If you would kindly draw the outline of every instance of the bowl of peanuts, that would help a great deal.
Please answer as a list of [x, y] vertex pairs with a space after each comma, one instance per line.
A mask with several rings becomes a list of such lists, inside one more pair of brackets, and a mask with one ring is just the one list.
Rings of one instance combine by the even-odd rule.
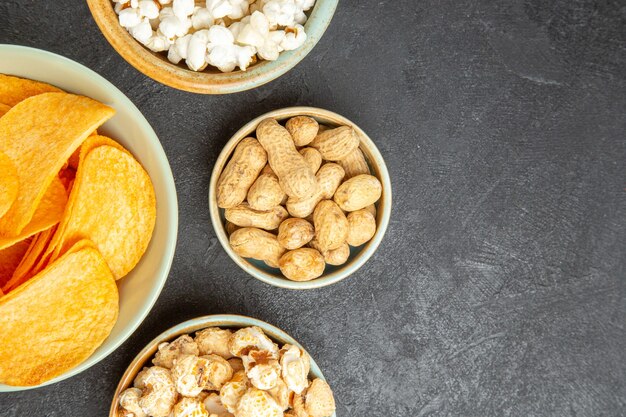
[[327, 110], [310, 107], [290, 107], [269, 112], [252, 120], [236, 132], [224, 147], [215, 164], [210, 182], [209, 197], [210, 217], [219, 241], [233, 261], [252, 276], [271, 285], [293, 289], [311, 289], [333, 284], [356, 272], [374, 253], [383, 239], [390, 218], [392, 197], [390, 178], [382, 156], [367, 134], [347, 118]]
[[170, 416], [223, 417], [269, 417], [282, 416], [335, 417], [335, 400], [332, 390], [316, 363], [299, 343], [282, 330], [257, 319], [236, 315], [209, 315], [183, 322], [167, 330], [150, 342], [134, 359], [123, 375], [115, 392], [109, 413], [109, 417], [166, 417]]

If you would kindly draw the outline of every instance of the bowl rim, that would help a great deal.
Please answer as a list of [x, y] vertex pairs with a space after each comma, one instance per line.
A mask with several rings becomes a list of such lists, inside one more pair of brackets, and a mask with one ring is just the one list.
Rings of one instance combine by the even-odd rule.
[[140, 72], [158, 82], [180, 90], [204, 94], [226, 94], [244, 91], [258, 87], [271, 81], [286, 73], [304, 59], [322, 37], [334, 15], [339, 0], [317, 0], [305, 25], [307, 36], [305, 43], [296, 50], [282, 52], [276, 61], [264, 61], [251, 67], [245, 71], [238, 70], [231, 73], [192, 71], [171, 63], [164, 57], [151, 51], [135, 40], [125, 28], [120, 25], [111, 0], [86, 0], [92, 16], [103, 35], [114, 49], [123, 59]]
[[[153, 339], [135, 356], [122, 375], [113, 395], [109, 412], [109, 417], [116, 417], [119, 394], [128, 387], [139, 371], [144, 365], [155, 353], [160, 343], [169, 341], [183, 334], [189, 334], [208, 327], [240, 328], [254, 326], [260, 327], [269, 338], [284, 344], [288, 343], [299, 347], [309, 353], [310, 361], [310, 374], [325, 381], [327, 381], [321, 370], [308, 350], [303, 347], [299, 342], [283, 330], [262, 320], [247, 316], [234, 314], [217, 314], [197, 317], [177, 324], [164, 331]], [[336, 417], [335, 413], [330, 417]]]
[[[382, 155], [370, 137], [357, 125], [347, 118], [332, 111], [315, 107], [303, 106], [295, 106], [274, 110], [261, 115], [250, 121], [234, 133], [224, 146], [214, 164], [211, 177], [208, 197], [211, 221], [219, 241], [230, 258], [243, 270], [257, 279], [271, 285], [283, 288], [301, 290], [319, 288], [337, 283], [355, 272], [363, 266], [375, 252], [382, 241], [389, 223], [392, 204], [392, 191], [390, 177]], [[377, 216], [378, 227], [374, 236], [359, 253], [355, 256], [351, 262], [330, 273], [309, 281], [299, 282], [273, 276], [260, 269], [235, 253], [230, 246], [228, 237], [221, 219], [216, 199], [217, 182], [221, 173], [220, 165], [224, 165], [234, 150], [236, 144], [240, 141], [260, 123], [263, 119], [271, 117], [280, 120], [297, 115], [306, 115], [317, 118], [338, 120], [342, 124], [352, 126], [357, 132], [374, 160], [369, 162], [378, 168], [383, 189], [380, 201], [384, 202]]]
[[[145, 131], [147, 140], [153, 150], [158, 161], [158, 165], [163, 168], [164, 184], [167, 195], [172, 196], [157, 204], [167, 205], [170, 214], [165, 235], [171, 238], [166, 242], [161, 264], [156, 275], [158, 280], [149, 295], [150, 301], [140, 314], [131, 321], [129, 327], [120, 336], [117, 341], [103, 351], [98, 352], [101, 346], [90, 356], [78, 365], [64, 373], [50, 380], [36, 386], [13, 386], [0, 384], [0, 392], [12, 392], [30, 390], [53, 384], [78, 375], [106, 358], [128, 339], [137, 329], [152, 310], [167, 280], [174, 256], [178, 232], [178, 206], [176, 190], [172, 172], [166, 155], [158, 137], [147, 120], [130, 99], [120, 90], [102, 76], [82, 64], [60, 55], [40, 49], [25, 46], [6, 44], [0, 44], [0, 54], [32, 56], [37, 59], [41, 59], [67, 67], [76, 72], [83, 73], [90, 82], [102, 85], [108, 89], [116, 102], [127, 110], [136, 122], [139, 129]], [[17, 76], [24, 76], [19, 74], [10, 74]]]

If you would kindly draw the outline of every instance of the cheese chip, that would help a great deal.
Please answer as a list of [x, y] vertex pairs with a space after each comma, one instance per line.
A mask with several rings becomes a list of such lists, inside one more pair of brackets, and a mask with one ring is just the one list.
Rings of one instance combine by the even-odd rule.
[[62, 93], [44, 93], [22, 100], [6, 114], [0, 118], [0, 151], [6, 154], [15, 164], [19, 178], [19, 189], [17, 198], [7, 213], [0, 220], [0, 235], [5, 236], [19, 235], [31, 220], [45, 191], [68, 159], [92, 131], [114, 115], [113, 109], [90, 98]]
[[0, 383], [16, 386], [31, 386], [40, 384], [66, 372], [87, 359], [110, 334], [118, 315], [118, 290], [111, 272], [99, 252], [94, 248], [81, 243], [77, 250], [71, 250], [23, 285], [0, 299]]
[[0, 74], [0, 103], [10, 107], [14, 106], [29, 97], [49, 92], [61, 92], [63, 91], [49, 84], [8, 75]]

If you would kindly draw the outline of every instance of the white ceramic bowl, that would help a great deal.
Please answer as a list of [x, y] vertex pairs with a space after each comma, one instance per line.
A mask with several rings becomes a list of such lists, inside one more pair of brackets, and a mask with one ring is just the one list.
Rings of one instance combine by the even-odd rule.
[[[262, 115], [249, 122], [236, 132], [224, 147], [214, 166], [210, 183], [209, 198], [210, 215], [214, 229], [221, 244], [227, 253], [242, 269], [261, 281], [280, 287], [294, 289], [308, 289], [317, 288], [333, 284], [347, 277], [358, 270], [375, 252], [382, 240], [388, 225], [391, 212], [392, 198], [391, 184], [389, 174], [382, 156], [373, 142], [366, 133], [350, 120], [336, 113], [327, 110], [311, 107], [291, 107], [272, 111]], [[376, 221], [377, 225], [376, 233], [370, 241], [356, 248], [351, 247], [350, 257], [346, 263], [340, 266], [327, 265], [323, 275], [319, 278], [303, 282], [292, 281], [284, 277], [278, 269], [269, 267], [263, 262], [238, 256], [232, 249], [225, 228], [224, 210], [218, 207], [216, 197], [217, 182], [222, 171], [229, 160], [238, 143], [246, 137], [254, 135], [257, 126], [264, 119], [270, 117], [282, 121], [297, 115], [307, 115], [316, 119], [319, 123], [334, 126], [348, 125], [353, 127], [361, 139], [360, 147], [370, 167], [371, 173], [381, 181], [383, 190], [380, 200], [376, 203], [377, 211]]]
[[[210, 315], [193, 319], [179, 324], [167, 330], [158, 336], [153, 340], [136, 356], [127, 369], [122, 377], [114, 394], [110, 410], [109, 417], [117, 417], [118, 402], [119, 394], [131, 385], [138, 372], [142, 369], [144, 365], [150, 366], [150, 361], [156, 352], [160, 343], [170, 341], [181, 335], [191, 333], [208, 327], [239, 328], [253, 326], [257, 326], [261, 328], [268, 337], [281, 344], [291, 344], [304, 349], [298, 342], [282, 330], [260, 320], [245, 316], [235, 315]], [[309, 352], [307, 352], [311, 358], [310, 371], [310, 377], [325, 379], [320, 369]], [[334, 412], [331, 417], [337, 417]]]
[[[131, 335], [145, 318], [157, 299], [167, 278], [173, 257], [177, 238], [178, 212], [176, 192], [172, 174], [165, 154], [159, 140], [150, 125], [131, 101], [112, 84], [91, 70], [64, 57], [36, 49], [11, 45], [0, 45], [0, 73], [38, 80], [54, 85], [66, 91], [87, 96], [115, 108], [117, 114], [97, 130], [117, 140], [134, 155], [149, 173], [155, 188], [157, 205], [156, 225], [149, 247], [140, 262], [128, 275], [118, 282], [120, 297], [120, 308], [118, 321], [107, 339], [87, 360], [64, 374], [41, 385], [48, 385], [78, 374], [101, 360], [111, 353]], [[15, 387], [0, 384], [0, 392], [23, 390], [37, 387]]]

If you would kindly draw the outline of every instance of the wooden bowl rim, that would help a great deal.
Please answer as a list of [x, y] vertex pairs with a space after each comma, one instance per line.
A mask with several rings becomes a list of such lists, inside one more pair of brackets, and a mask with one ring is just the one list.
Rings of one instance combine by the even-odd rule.
[[204, 94], [224, 94], [238, 92], [258, 87], [284, 74], [300, 62], [312, 50], [326, 30], [334, 14], [338, 0], [317, 0], [306, 23], [307, 39], [303, 45], [296, 50], [283, 52], [277, 61], [262, 61], [245, 71], [234, 71], [230, 73], [222, 73], [217, 70], [194, 72], [179, 65], [171, 64], [162, 53], [154, 53], [135, 40], [126, 29], [121, 26], [111, 0], [87, 0], [87, 4], [96, 23], [105, 37], [112, 46], [126, 61], [143, 74], [161, 83], [177, 89]]

